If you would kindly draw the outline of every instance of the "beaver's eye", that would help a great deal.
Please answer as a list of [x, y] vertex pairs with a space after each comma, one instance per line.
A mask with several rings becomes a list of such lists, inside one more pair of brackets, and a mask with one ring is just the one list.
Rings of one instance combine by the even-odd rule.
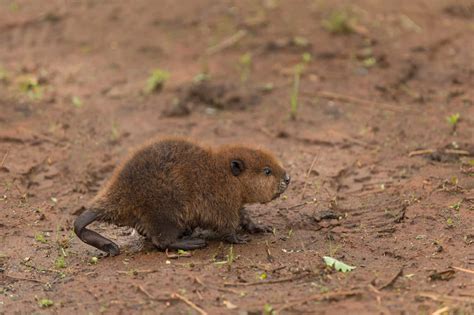
[[272, 174], [272, 172], [271, 168], [267, 167], [266, 166], [263, 170], [264, 174], [268, 176]]

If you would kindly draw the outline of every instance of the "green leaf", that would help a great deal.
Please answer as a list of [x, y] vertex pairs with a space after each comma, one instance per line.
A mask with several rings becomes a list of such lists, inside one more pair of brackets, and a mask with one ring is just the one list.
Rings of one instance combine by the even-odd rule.
[[460, 118], [460, 114], [458, 113], [454, 113], [456, 114], [453, 114], [447, 117], [447, 119], [448, 123], [452, 126], [454, 126], [458, 124]]
[[328, 256], [324, 256], [323, 259], [327, 266], [333, 267], [338, 271], [344, 272], [349, 272], [356, 268], [355, 266], [350, 266], [344, 263], [333, 258]]
[[149, 94], [153, 92], [157, 91], [162, 88], [165, 82], [169, 79], [170, 75], [170, 73], [161, 69], [156, 69], [154, 70], [153, 70], [147, 81], [147, 83], [145, 89], [145, 93]]
[[272, 306], [268, 303], [264, 305], [264, 307], [263, 314], [266, 315], [271, 315], [275, 314], [275, 312]]
[[82, 100], [77, 96], [73, 96], [71, 100], [72, 104], [77, 108], [81, 108], [83, 104]]
[[38, 305], [43, 308], [46, 308], [54, 305], [54, 302], [52, 300], [44, 298], [45, 299], [41, 299], [38, 301]]
[[67, 266], [66, 261], [64, 256], [61, 255], [57, 257], [55, 261], [55, 266], [57, 269], [66, 268]]
[[40, 232], [35, 235], [35, 239], [36, 241], [44, 244], [45, 243], [47, 243], [47, 239], [46, 239], [44, 234]]

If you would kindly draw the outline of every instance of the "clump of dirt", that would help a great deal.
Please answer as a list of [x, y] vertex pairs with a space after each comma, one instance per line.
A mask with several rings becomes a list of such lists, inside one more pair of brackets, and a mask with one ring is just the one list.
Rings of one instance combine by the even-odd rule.
[[231, 82], [216, 82], [209, 80], [203, 80], [198, 82], [193, 82], [178, 89], [178, 98], [174, 100], [172, 106], [164, 111], [163, 114], [168, 117], [184, 116], [188, 115], [198, 107], [204, 107], [219, 110], [244, 110], [257, 104], [260, 98], [259, 92], [244, 85], [238, 85]]

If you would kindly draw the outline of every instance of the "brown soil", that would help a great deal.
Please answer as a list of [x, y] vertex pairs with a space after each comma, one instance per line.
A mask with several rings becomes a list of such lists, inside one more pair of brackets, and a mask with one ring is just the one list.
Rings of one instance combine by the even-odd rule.
[[[474, 48], [473, 2], [467, 0], [339, 1], [230, 1], [21, 1], [0, 1], [0, 313], [133, 313], [198, 314], [185, 300], [189, 300], [209, 314], [270, 314], [272, 309], [282, 313], [353, 314], [429, 314], [443, 308], [451, 314], [474, 314]], [[129, 230], [101, 224], [95, 228], [120, 243], [124, 254], [109, 258], [78, 240], [70, 230], [76, 212], [92, 197], [127, 151], [155, 135], [185, 134], [208, 143], [255, 142], [273, 150], [282, 160], [294, 179], [285, 197], [268, 204], [250, 207], [255, 219], [273, 225], [276, 233], [252, 236], [249, 244], [233, 246], [233, 259], [229, 259], [230, 246], [217, 241], [185, 258], [157, 251]], [[294, 67], [307, 51], [313, 57], [302, 73], [296, 121], [289, 119]], [[332, 34], [321, 25], [333, 10], [350, 12], [350, 34]], [[149, 73], [158, 67], [172, 74], [162, 89], [149, 95], [143, 92]], [[322, 256], [331, 256], [357, 268], [349, 273], [336, 272], [323, 264]], [[193, 84], [193, 77], [208, 70], [211, 81]], [[238, 62], [246, 52], [253, 54], [248, 68]], [[455, 129], [447, 122], [448, 115], [461, 114]], [[55, 305], [40, 307], [42, 298], [52, 300]]]

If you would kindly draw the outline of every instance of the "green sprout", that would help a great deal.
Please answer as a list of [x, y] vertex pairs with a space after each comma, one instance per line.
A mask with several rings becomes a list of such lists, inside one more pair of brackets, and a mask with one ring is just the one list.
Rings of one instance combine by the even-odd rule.
[[369, 68], [375, 66], [377, 62], [376, 58], [372, 56], [367, 58], [362, 61], [362, 65], [366, 68]]
[[49, 299], [43, 298], [38, 301], [38, 305], [42, 308], [46, 308], [50, 307], [54, 305], [54, 302], [53, 301]]
[[344, 10], [337, 10], [332, 12], [327, 19], [323, 20], [322, 24], [325, 29], [331, 33], [336, 34], [349, 34], [355, 32], [354, 25], [354, 17], [348, 12]]
[[452, 218], [448, 218], [446, 221], [447, 226], [451, 228], [452, 227], [454, 227], [454, 220]]
[[81, 108], [83, 105], [83, 103], [81, 99], [77, 96], [73, 96], [71, 99], [71, 103], [72, 103], [74, 107], [79, 108]]
[[43, 94], [43, 88], [40, 83], [37, 77], [32, 75], [24, 75], [26, 76], [22, 76], [17, 79], [19, 91], [25, 94], [33, 100], [39, 100], [42, 98]]
[[47, 243], [47, 239], [46, 239], [44, 234], [40, 232], [35, 235], [35, 240], [40, 243], [44, 243], [43, 244]]
[[312, 55], [310, 53], [306, 52], [304, 54], [303, 52], [302, 59], [304, 64], [309, 64], [309, 61], [310, 63], [312, 59]]
[[452, 128], [452, 131], [453, 133], [456, 132], [457, 126], [459, 122], [460, 118], [460, 114], [458, 113], [454, 113], [456, 114], [449, 115], [447, 118], [447, 120], [449, 124]]
[[296, 118], [299, 105], [298, 99], [299, 97], [299, 90], [301, 74], [302, 74], [304, 67], [302, 64], [295, 65], [294, 74], [293, 86], [290, 99], [291, 110], [290, 113], [290, 118], [293, 120], [297, 119]]
[[264, 307], [263, 314], [266, 315], [272, 315], [276, 314], [275, 309], [274, 311], [273, 307], [269, 304], [268, 303], [264, 305]]
[[163, 86], [170, 76], [170, 73], [161, 69], [154, 69], [148, 78], [147, 81], [144, 91], [146, 94], [150, 94], [154, 92], [159, 91]]
[[310, 53], [307, 52], [302, 55], [302, 61], [295, 66], [294, 71], [294, 75], [293, 86], [290, 97], [290, 118], [294, 121], [296, 118], [299, 105], [299, 89], [301, 77], [306, 67], [311, 61], [312, 57]]
[[64, 254], [63, 256], [61, 253], [56, 259], [55, 262], [55, 267], [58, 269], [62, 269], [67, 267], [67, 266]]
[[240, 57], [239, 61], [239, 65], [241, 73], [241, 82], [246, 82], [250, 75], [252, 64], [252, 56], [251, 54], [247, 52]]
[[461, 201], [459, 201], [450, 206], [449, 208], [453, 209], [457, 211], [459, 211], [462, 203], [462, 199]]

